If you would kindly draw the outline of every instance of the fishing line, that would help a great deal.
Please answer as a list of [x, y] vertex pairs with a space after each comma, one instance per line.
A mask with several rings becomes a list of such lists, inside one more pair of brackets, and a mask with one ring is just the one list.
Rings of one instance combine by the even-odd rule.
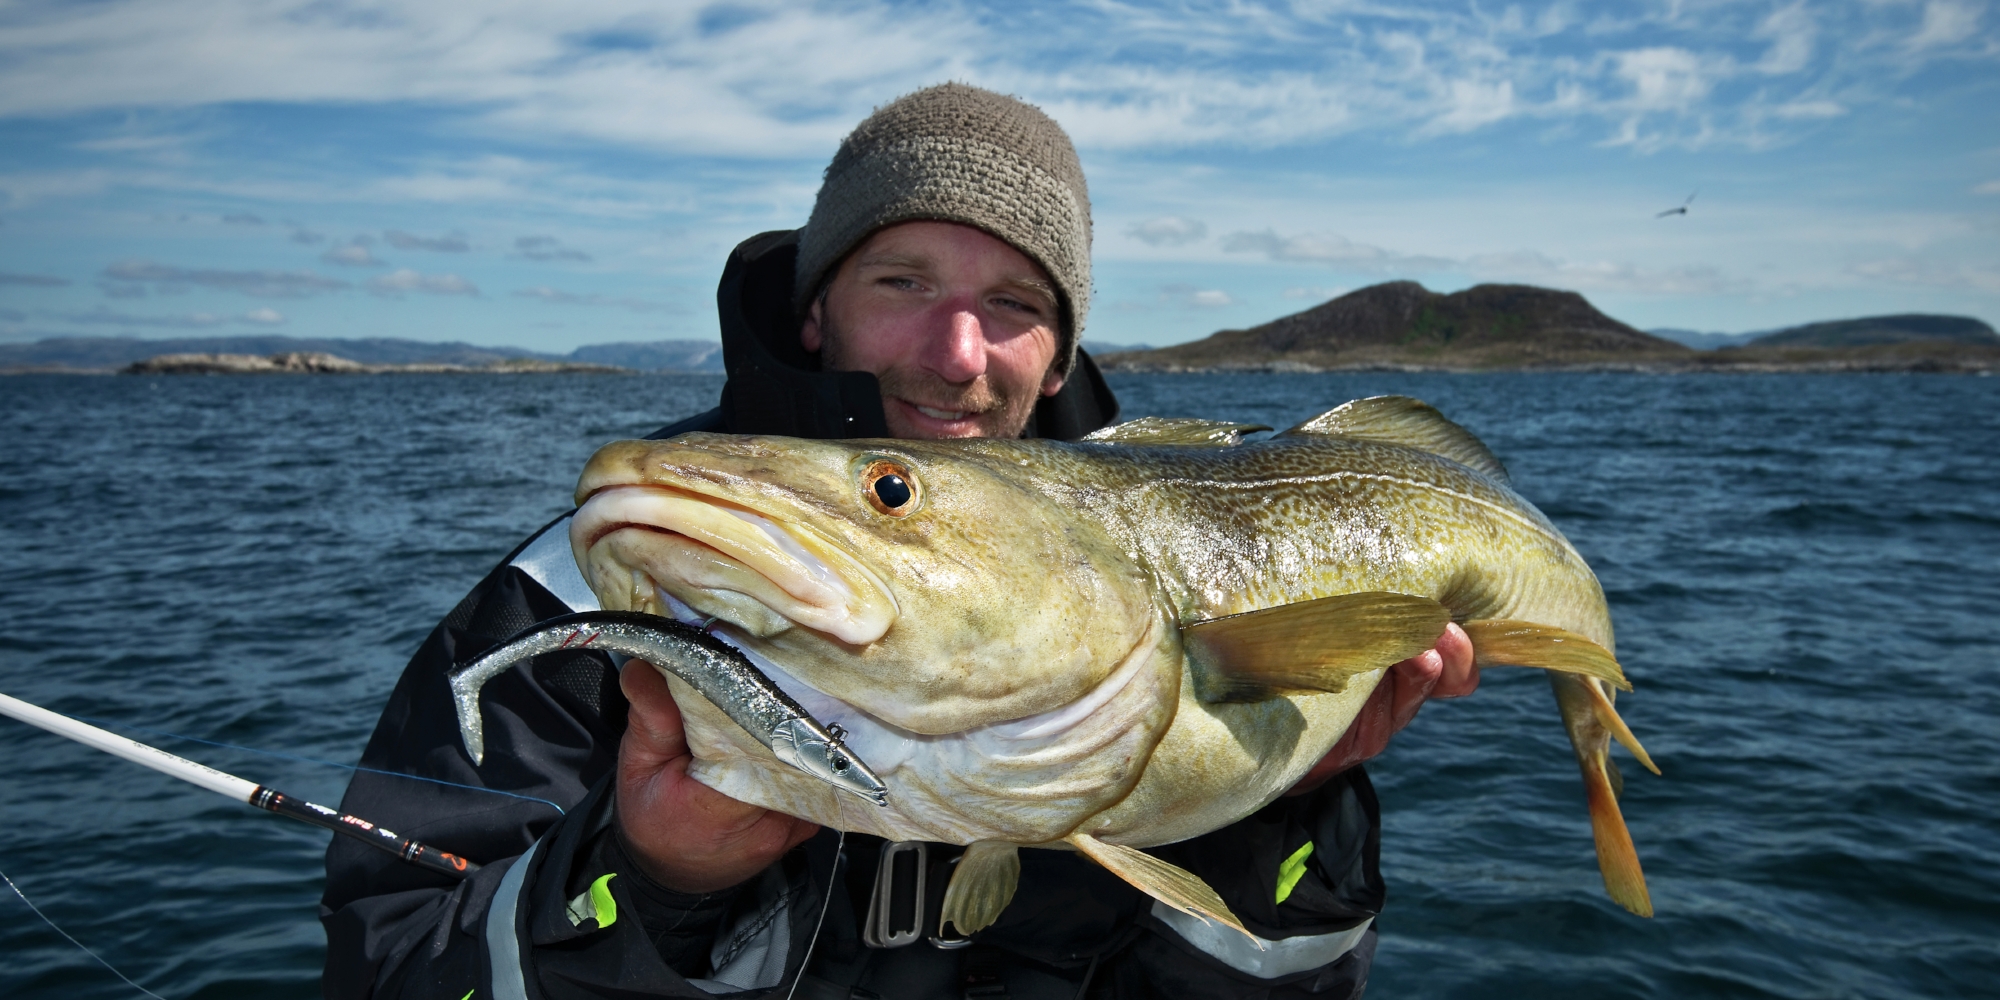
[[84, 952], [129, 985], [156, 1000], [166, 1000], [135, 982], [61, 928], [37, 907], [13, 881], [1, 870], [0, 879], [28, 906], [30, 910], [53, 930], [76, 947]]
[[838, 834], [835, 858], [830, 869], [828, 883], [824, 897], [821, 910], [803, 957], [800, 969], [791, 988], [786, 995], [786, 1000], [792, 1000], [807, 970], [829, 906], [835, 883], [839, 877], [841, 864], [844, 859], [844, 848], [845, 830], [840, 830]]
[[566, 810], [552, 801], [538, 797], [411, 774], [330, 761], [298, 755], [215, 741], [151, 728], [120, 721], [98, 719], [79, 715], [72, 718], [105, 726], [116, 726], [155, 735], [278, 758], [394, 777], [493, 794], [547, 804], [561, 815], [566, 815]]

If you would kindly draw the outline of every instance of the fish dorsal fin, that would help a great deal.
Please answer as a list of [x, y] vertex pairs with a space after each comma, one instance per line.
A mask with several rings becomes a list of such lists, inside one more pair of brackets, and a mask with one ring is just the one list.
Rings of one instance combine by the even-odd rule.
[[1170, 907], [1205, 920], [1213, 920], [1256, 940], [1211, 887], [1199, 877], [1179, 867], [1131, 847], [1107, 843], [1087, 834], [1077, 833], [1065, 839], [1080, 852], [1141, 891]]
[[1505, 467], [1478, 438], [1428, 404], [1411, 397], [1388, 395], [1351, 401], [1286, 430], [1280, 436], [1310, 434], [1340, 436], [1405, 446], [1436, 454], [1467, 466], [1503, 484], [1510, 480]]
[[1272, 429], [1266, 425], [1238, 423], [1187, 418], [1166, 418], [1149, 416], [1100, 429], [1082, 438], [1085, 442], [1142, 445], [1191, 445], [1228, 446], [1240, 443], [1242, 434]]
[[969, 936], [991, 925], [1011, 901], [1018, 884], [1020, 869], [1018, 847], [1014, 844], [992, 841], [983, 841], [969, 845], [956, 864], [943, 902], [938, 934], [944, 936], [943, 924], [952, 923], [960, 936]]
[[1195, 623], [1182, 627], [1182, 639], [1194, 663], [1195, 693], [1203, 702], [1258, 701], [1286, 691], [1341, 691], [1351, 677], [1388, 666], [1432, 648], [1450, 620], [1450, 612], [1433, 599], [1402, 594], [1371, 592], [1322, 598]]

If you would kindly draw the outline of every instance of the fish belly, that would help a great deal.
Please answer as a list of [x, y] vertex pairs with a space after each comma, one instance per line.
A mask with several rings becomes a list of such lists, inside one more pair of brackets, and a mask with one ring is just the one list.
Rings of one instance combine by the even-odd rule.
[[823, 723], [842, 725], [850, 750], [877, 772], [888, 788], [889, 805], [880, 808], [843, 794], [787, 765], [676, 677], [666, 677], [682, 711], [692, 755], [690, 776], [734, 798], [828, 826], [902, 841], [919, 840], [959, 844], [994, 841], [1025, 845], [1058, 842], [1082, 822], [1124, 798], [1140, 780], [1158, 742], [1175, 718], [1183, 669], [1177, 643], [1160, 641], [1158, 632], [1113, 673], [1119, 685], [1076, 717], [1030, 719], [941, 736], [909, 733], [864, 716], [847, 705], [828, 710], [809, 696], [801, 699]]

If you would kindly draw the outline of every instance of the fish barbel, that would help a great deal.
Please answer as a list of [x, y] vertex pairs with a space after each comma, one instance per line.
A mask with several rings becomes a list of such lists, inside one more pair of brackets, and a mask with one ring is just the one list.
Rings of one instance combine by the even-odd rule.
[[1149, 419], [1111, 427], [1084, 440], [830, 441], [706, 434], [605, 445], [581, 474], [570, 538], [585, 578], [608, 611], [639, 612], [696, 623], [733, 646], [880, 777], [888, 803], [881, 808], [788, 765], [681, 677], [663, 670], [684, 714], [696, 778], [735, 798], [850, 832], [970, 845], [949, 889], [943, 917], [965, 934], [990, 924], [1012, 896], [1021, 846], [1076, 849], [1169, 906], [1242, 929], [1217, 895], [1194, 875], [1137, 850], [1194, 837], [1248, 816], [1295, 784], [1341, 737], [1389, 665], [1430, 648], [1451, 620], [1467, 629], [1479, 665], [1547, 668], [1583, 775], [1601, 869], [1613, 900], [1650, 916], [1648, 891], [1618, 805], [1607, 743], [1614, 737], [1653, 767], [1612, 706], [1613, 688], [1630, 689], [1614, 657], [1610, 617], [1596, 577], [1557, 528], [1508, 487], [1505, 469], [1475, 437], [1418, 400], [1379, 396], [1340, 407], [1266, 440], [1242, 442], [1247, 425]]

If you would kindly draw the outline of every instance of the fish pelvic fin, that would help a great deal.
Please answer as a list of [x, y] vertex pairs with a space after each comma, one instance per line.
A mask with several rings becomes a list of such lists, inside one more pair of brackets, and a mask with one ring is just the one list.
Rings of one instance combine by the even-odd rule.
[[1589, 753], [1580, 753], [1579, 757], [1598, 860], [1606, 889], [1612, 900], [1636, 915], [1651, 918], [1655, 912], [1635, 848], [1618, 803], [1609, 760], [1604, 749]]
[[968, 936], [993, 924], [1010, 902], [1017, 888], [1020, 870], [1018, 846], [1010, 843], [985, 841], [971, 844], [958, 860], [943, 901], [938, 933], [942, 937], [946, 923], [953, 925], [961, 936]]
[[1338, 436], [1403, 446], [1438, 455], [1466, 466], [1503, 485], [1510, 481], [1505, 467], [1477, 437], [1428, 404], [1407, 396], [1386, 395], [1351, 401], [1282, 432], [1279, 436], [1316, 435]]
[[1131, 847], [1106, 843], [1087, 834], [1077, 833], [1064, 839], [1076, 849], [1136, 888], [1168, 906], [1201, 919], [1216, 921], [1256, 941], [1256, 937], [1247, 930], [1215, 891], [1199, 877], [1181, 868]]
[[1615, 657], [1602, 646], [1580, 635], [1556, 627], [1520, 621], [1488, 619], [1463, 622], [1462, 626], [1473, 646], [1476, 665], [1482, 669], [1494, 666], [1523, 666], [1597, 678], [1625, 691], [1633, 690]]
[[1322, 598], [1194, 623], [1181, 628], [1182, 640], [1195, 664], [1195, 695], [1205, 702], [1260, 701], [1286, 691], [1342, 691], [1351, 677], [1390, 666], [1432, 648], [1450, 620], [1450, 612], [1431, 598], [1384, 592], [1368, 592]]
[[[1608, 733], [1629, 751], [1640, 764], [1656, 775], [1661, 775], [1660, 770], [1616, 711], [1612, 702], [1600, 686], [1593, 683], [1586, 683], [1582, 685], [1591, 700], [1591, 707], [1595, 717]], [[1622, 779], [1617, 777], [1613, 764], [1614, 783], [1622, 793]]]

